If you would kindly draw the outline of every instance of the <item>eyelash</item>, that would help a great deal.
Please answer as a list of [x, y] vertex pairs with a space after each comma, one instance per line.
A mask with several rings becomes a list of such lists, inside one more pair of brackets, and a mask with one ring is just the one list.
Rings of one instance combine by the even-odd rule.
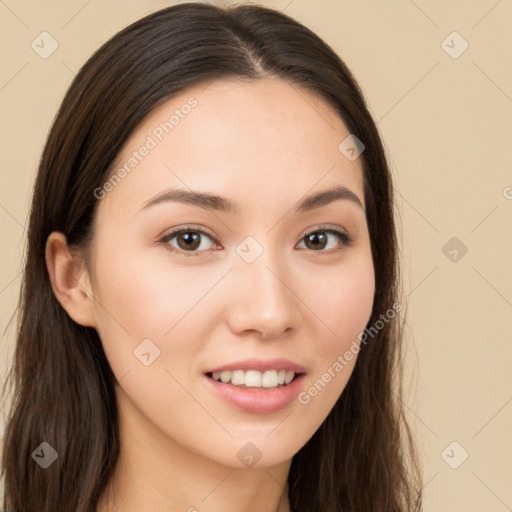
[[[186, 232], [195, 232], [208, 237], [214, 242], [217, 243], [215, 239], [209, 234], [203, 230], [192, 226], [186, 226], [170, 232], [158, 241], [165, 246], [165, 247], [173, 253], [185, 257], [195, 257], [206, 251], [184, 251], [180, 249], [176, 249], [167, 243], [178, 234]], [[328, 233], [337, 235], [341, 241], [341, 247], [329, 251], [319, 250], [317, 251], [311, 250], [315, 256], [325, 254], [331, 255], [343, 251], [352, 245], [354, 239], [345, 232], [338, 229], [326, 226], [319, 226], [319, 227], [303, 236], [300, 241], [312, 234], [320, 232]]]

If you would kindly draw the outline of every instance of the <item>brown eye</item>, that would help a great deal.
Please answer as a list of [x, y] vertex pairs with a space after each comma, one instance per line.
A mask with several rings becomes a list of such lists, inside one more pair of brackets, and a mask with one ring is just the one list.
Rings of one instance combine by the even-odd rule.
[[306, 235], [304, 239], [306, 242], [306, 246], [310, 249], [318, 250], [319, 249], [324, 249], [327, 243], [328, 238], [325, 232], [317, 232], [310, 234]]
[[[306, 248], [316, 252], [322, 252], [329, 253], [336, 252], [343, 249], [348, 246], [350, 246], [353, 240], [347, 233], [331, 228], [329, 229], [319, 229], [304, 236], [302, 240], [305, 242]], [[342, 243], [335, 244], [331, 251], [325, 250], [329, 242], [329, 235], [337, 237]]]
[[[194, 228], [181, 228], [183, 229], [173, 231], [161, 239], [161, 242], [168, 245], [170, 249], [180, 255], [194, 256], [208, 249], [208, 247], [204, 248], [204, 238], [212, 240], [210, 236], [202, 230]], [[176, 239], [176, 245], [170, 242], [174, 239]], [[203, 248], [200, 250], [196, 250], [201, 247]], [[191, 253], [189, 254], [183, 254], [185, 253]]]
[[197, 249], [200, 245], [201, 239], [200, 241], [201, 235], [195, 232], [185, 231], [186, 232], [181, 232], [176, 235], [177, 240], [179, 248], [186, 250], [192, 250]]

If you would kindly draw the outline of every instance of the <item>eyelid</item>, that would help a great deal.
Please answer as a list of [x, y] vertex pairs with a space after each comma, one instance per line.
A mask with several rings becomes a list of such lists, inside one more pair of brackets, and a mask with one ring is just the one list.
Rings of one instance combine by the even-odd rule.
[[306, 228], [300, 236], [300, 239], [304, 238], [307, 235], [319, 231], [333, 231], [344, 234], [344, 235], [349, 236], [348, 231], [344, 228], [340, 226], [333, 224], [324, 224], [316, 225], [316, 224]]
[[199, 232], [208, 236], [216, 241], [215, 236], [205, 228], [203, 226], [190, 224], [186, 224], [186, 225], [174, 227], [166, 234], [165, 234], [160, 238], [167, 238], [171, 237], [171, 235], [175, 236], [179, 232], [188, 230], [192, 231]]

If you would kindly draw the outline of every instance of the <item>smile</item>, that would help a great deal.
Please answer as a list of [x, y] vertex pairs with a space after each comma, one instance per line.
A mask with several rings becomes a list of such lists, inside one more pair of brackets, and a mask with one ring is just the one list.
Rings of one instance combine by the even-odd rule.
[[207, 373], [207, 376], [218, 382], [226, 384], [231, 384], [238, 387], [247, 388], [276, 388], [280, 386], [285, 386], [291, 383], [298, 374], [293, 371], [283, 369], [279, 370], [270, 370], [262, 372], [257, 370], [249, 369], [251, 370], [241, 370], [214, 372]]

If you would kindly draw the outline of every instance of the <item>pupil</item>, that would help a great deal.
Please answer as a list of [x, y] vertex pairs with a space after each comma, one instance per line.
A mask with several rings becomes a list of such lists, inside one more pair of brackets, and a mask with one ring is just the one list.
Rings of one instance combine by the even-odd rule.
[[[194, 249], [198, 247], [200, 245], [199, 241], [199, 237], [197, 233], [189, 232], [185, 232], [185, 233], [181, 235], [178, 239], [179, 241], [183, 239], [185, 240], [185, 248], [190, 248]], [[181, 245], [183, 244], [178, 244]]]
[[310, 243], [312, 238], [314, 240], [313, 245], [314, 248], [315, 246], [315, 245], [321, 238], [325, 242], [326, 235], [325, 234], [320, 234], [316, 233], [309, 235], [307, 238]]

